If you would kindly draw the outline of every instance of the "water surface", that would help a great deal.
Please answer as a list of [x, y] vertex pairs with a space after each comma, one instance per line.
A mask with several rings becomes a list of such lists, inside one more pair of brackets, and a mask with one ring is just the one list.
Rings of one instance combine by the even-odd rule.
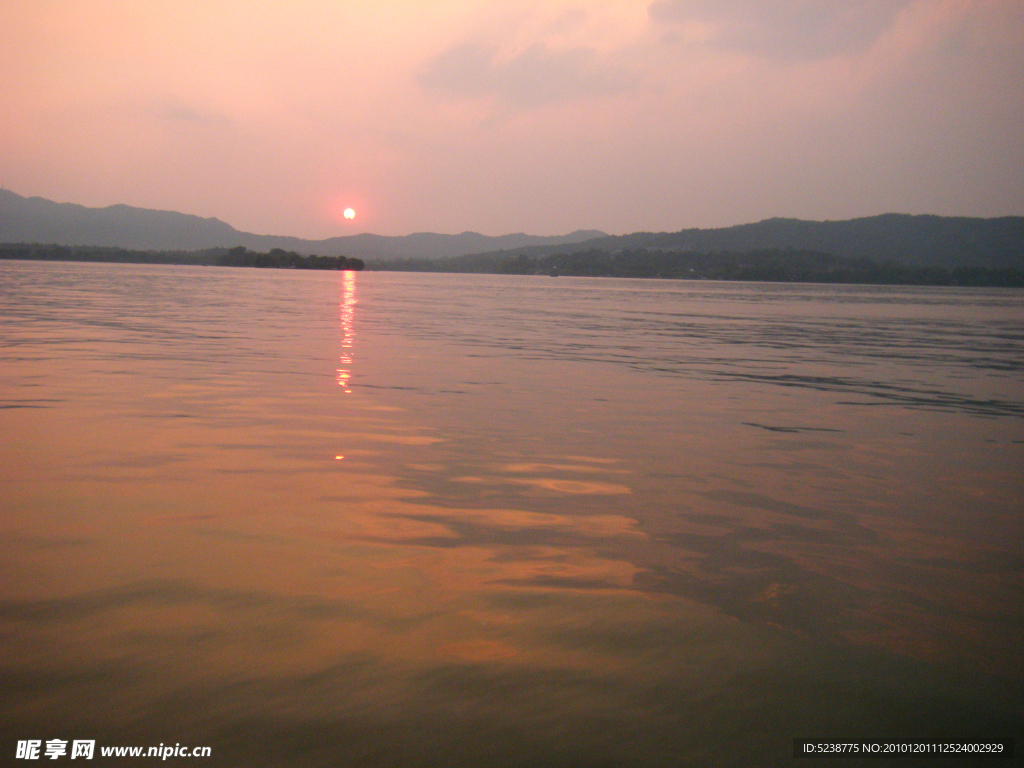
[[796, 285], [395, 273], [332, 273], [123, 265], [19, 262], [0, 264], [0, 554], [0, 693], [5, 751], [25, 738], [91, 738], [102, 744], [204, 743], [220, 765], [579, 766], [769, 765], [787, 761], [793, 737], [1020, 738], [1024, 704], [1024, 549], [1020, 487], [1024, 408], [1024, 292], [1014, 290]]

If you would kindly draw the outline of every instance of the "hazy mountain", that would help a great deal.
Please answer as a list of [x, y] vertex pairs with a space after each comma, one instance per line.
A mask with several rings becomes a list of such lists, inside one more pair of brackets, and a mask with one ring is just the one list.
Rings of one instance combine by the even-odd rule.
[[1024, 268], [1024, 217], [978, 218], [891, 214], [840, 221], [811, 221], [777, 218], [719, 229], [687, 229], [670, 233], [637, 233], [613, 237], [598, 231], [578, 231], [558, 238], [515, 234], [492, 237], [473, 232], [450, 235], [419, 233], [398, 237], [364, 234], [315, 240], [241, 232], [218, 219], [118, 205], [96, 209], [73, 204], [59, 204], [37, 197], [25, 198], [6, 190], [0, 190], [0, 242], [109, 246], [140, 250], [189, 250], [241, 246], [263, 253], [278, 248], [302, 254], [343, 255], [375, 262], [411, 259], [456, 259], [466, 271], [487, 271], [508, 259], [523, 254], [535, 257], [588, 250], [610, 253], [626, 250], [718, 252], [741, 252], [780, 248], [820, 251], [843, 257], [865, 257], [882, 262], [953, 267], [963, 265]]
[[605, 235], [599, 231], [579, 231], [563, 236], [546, 237], [515, 234], [493, 237], [471, 232], [454, 235], [419, 233], [398, 237], [364, 234], [312, 240], [283, 236], [258, 235], [239, 231], [219, 219], [119, 205], [102, 208], [91, 208], [69, 203], [56, 203], [39, 197], [25, 198], [7, 190], [0, 190], [0, 243], [44, 243], [117, 247], [138, 250], [194, 250], [241, 245], [251, 250], [265, 252], [278, 248], [303, 254], [343, 255], [365, 259], [440, 258], [497, 250], [549, 244], [559, 246], [577, 243]]
[[69, 203], [59, 204], [39, 197], [25, 198], [7, 190], [0, 190], [0, 241], [51, 243], [66, 245], [94, 245], [153, 250], [194, 250], [216, 246], [230, 246], [238, 233], [229, 225], [214, 218], [206, 219], [196, 216], [116, 205], [100, 209], [92, 209]]
[[[879, 261], [892, 261], [905, 264], [948, 266], [1024, 267], [1024, 217], [976, 218], [926, 215], [885, 214], [876, 216], [839, 221], [809, 221], [794, 219], [774, 218], [755, 223], [716, 229], [687, 229], [671, 233], [642, 233], [594, 238], [571, 251], [594, 250], [609, 253], [626, 250], [721, 252], [741, 252], [781, 248], [820, 251], [843, 257], [864, 257]], [[476, 266], [492, 261], [496, 263], [521, 254], [538, 257], [571, 250], [544, 245], [494, 253], [468, 255], [462, 259]]]

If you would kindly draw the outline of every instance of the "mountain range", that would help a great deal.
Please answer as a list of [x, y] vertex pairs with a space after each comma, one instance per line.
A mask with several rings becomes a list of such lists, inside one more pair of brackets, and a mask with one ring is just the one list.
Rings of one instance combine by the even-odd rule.
[[[606, 235], [592, 239], [573, 249], [613, 253], [626, 251], [699, 252], [746, 252], [771, 249], [788, 249], [823, 252], [846, 258], [859, 258], [910, 265], [949, 267], [963, 266], [1024, 268], [1024, 217], [1013, 216], [993, 218], [951, 217], [889, 213], [875, 216], [836, 221], [811, 221], [787, 218], [773, 218], [754, 223], [714, 229], [686, 229], [676, 232], [651, 233], [641, 232], [618, 236]], [[477, 268], [491, 261], [502, 261], [515, 256], [542, 257], [566, 251], [565, 247], [543, 244], [488, 254], [467, 255], [459, 259]]]
[[140, 250], [185, 251], [241, 246], [261, 253], [277, 248], [301, 254], [344, 255], [369, 261], [457, 259], [482, 268], [520, 255], [539, 257], [569, 251], [615, 253], [624, 251], [731, 252], [784, 248], [820, 251], [843, 257], [860, 257], [913, 265], [1007, 267], [1024, 268], [1024, 217], [973, 218], [892, 213], [840, 221], [811, 221], [779, 217], [730, 227], [655, 233], [644, 232], [615, 236], [594, 230], [581, 230], [562, 236], [549, 237], [515, 234], [493, 237], [470, 231], [455, 235], [420, 233], [394, 237], [363, 234], [316, 240], [241, 232], [219, 219], [118, 205], [95, 209], [68, 203], [57, 203], [38, 197], [25, 198], [7, 190], [0, 190], [0, 242], [101, 246]]
[[179, 213], [117, 205], [101, 208], [91, 208], [69, 203], [57, 203], [38, 197], [26, 198], [8, 190], [0, 190], [0, 242], [116, 247], [132, 250], [188, 251], [241, 246], [253, 251], [266, 252], [277, 248], [302, 254], [339, 255], [364, 259], [388, 260], [404, 258], [435, 259], [505, 249], [546, 245], [561, 246], [577, 244], [606, 234], [595, 230], [582, 230], [563, 236], [550, 237], [515, 234], [493, 237], [474, 232], [451, 235], [420, 233], [394, 237], [364, 234], [312, 240], [286, 236], [260, 235], [240, 231], [218, 219]]

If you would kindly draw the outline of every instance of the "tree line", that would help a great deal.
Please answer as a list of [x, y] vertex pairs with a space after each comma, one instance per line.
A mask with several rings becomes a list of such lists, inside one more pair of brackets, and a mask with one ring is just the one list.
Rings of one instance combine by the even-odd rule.
[[216, 262], [217, 266], [233, 266], [267, 268], [282, 268], [328, 270], [362, 270], [365, 265], [362, 259], [341, 256], [320, 256], [316, 255], [304, 256], [297, 253], [276, 248], [267, 253], [249, 251], [242, 246], [238, 246], [218, 256]]
[[268, 253], [252, 252], [241, 246], [230, 249], [218, 248], [195, 251], [139, 251], [120, 248], [96, 246], [74, 246], [31, 244], [0, 244], [0, 260], [32, 260], [191, 265], [196, 266], [225, 266], [327, 270], [362, 270], [365, 265], [361, 259], [342, 256], [305, 256], [281, 249], [274, 249]]
[[99, 246], [70, 246], [47, 244], [9, 244], [0, 244], [0, 259], [16, 260], [67, 261], [93, 262], [165, 264], [213, 265], [219, 252], [224, 249], [214, 249], [203, 251], [139, 251], [113, 247]]
[[[542, 255], [492, 253], [445, 259], [408, 259], [372, 263], [371, 268], [380, 270], [651, 278], [824, 283], [1024, 287], [1024, 270], [1013, 267], [920, 265], [842, 256], [820, 251], [790, 248], [709, 252], [647, 249], [626, 249], [613, 252], [592, 248], [583, 250]], [[277, 248], [263, 254], [239, 246], [231, 249], [217, 248], [198, 251], [138, 251], [112, 247], [27, 244], [0, 244], [0, 259], [167, 264], [325, 270], [363, 270], [364, 260], [342, 256], [307, 256]]]
[[592, 249], [573, 253], [561, 253], [539, 257], [521, 255], [498, 262], [494, 271], [505, 274], [557, 275], [786, 282], [974, 286], [1024, 286], [1024, 270], [1008, 267], [957, 266], [951, 268], [929, 265], [915, 265], [876, 261], [865, 257], [843, 257], [819, 251], [791, 249], [768, 249], [743, 252], [695, 252], [691, 251], [627, 250], [612, 253]]

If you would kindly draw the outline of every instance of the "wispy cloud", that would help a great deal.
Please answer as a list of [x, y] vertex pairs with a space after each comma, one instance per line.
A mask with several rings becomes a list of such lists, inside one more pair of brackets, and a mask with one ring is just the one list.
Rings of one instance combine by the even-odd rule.
[[769, 3], [762, 0], [660, 0], [649, 7], [651, 20], [668, 28], [689, 24], [699, 24], [706, 32], [706, 41], [720, 47], [742, 51], [766, 58], [785, 61], [820, 59], [868, 48], [891, 26], [901, 10], [911, 4], [912, 0], [783, 0]]
[[467, 43], [450, 48], [428, 62], [419, 75], [419, 83], [428, 88], [454, 97], [471, 98], [494, 97], [513, 106], [528, 107], [550, 103], [571, 101], [620, 93], [634, 87], [638, 78], [626, 68], [615, 64], [592, 49], [581, 47], [555, 51], [543, 42], [537, 42], [512, 58], [504, 60], [500, 57], [498, 47]]
[[158, 119], [172, 123], [184, 123], [199, 126], [209, 126], [226, 125], [232, 122], [230, 118], [223, 114], [217, 112], [201, 109], [179, 100], [171, 100], [159, 104], [154, 107], [152, 112]]

